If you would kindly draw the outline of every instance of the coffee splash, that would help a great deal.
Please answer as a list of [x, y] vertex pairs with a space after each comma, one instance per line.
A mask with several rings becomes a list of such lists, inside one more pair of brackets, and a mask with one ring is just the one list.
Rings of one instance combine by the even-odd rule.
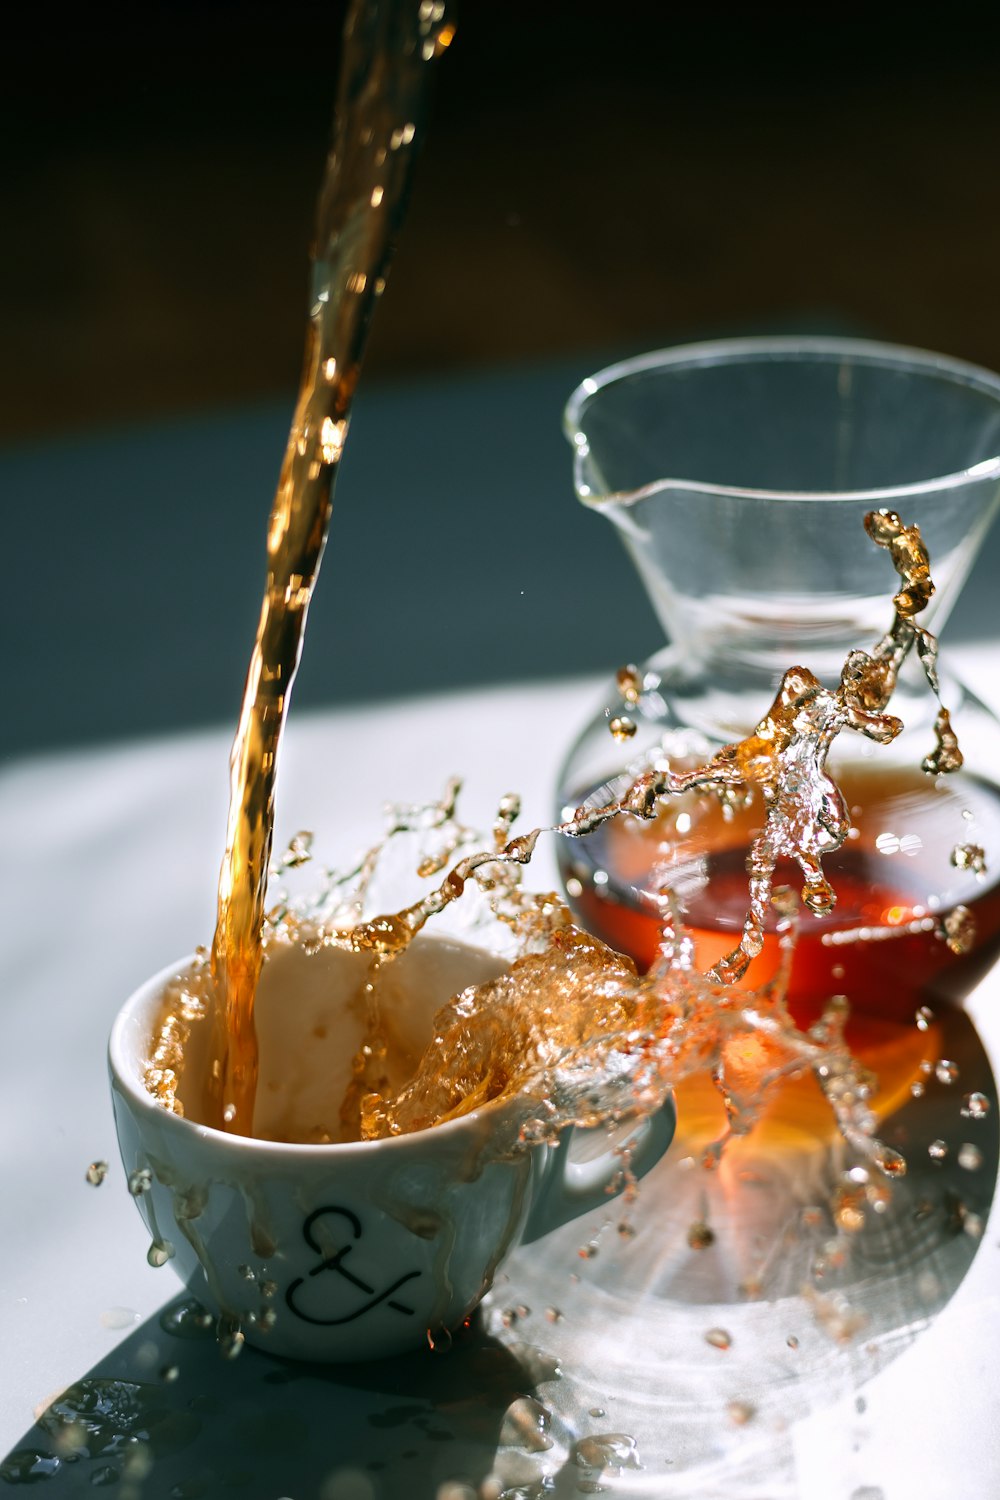
[[328, 532], [333, 489], [344, 446], [371, 318], [382, 291], [407, 202], [414, 157], [423, 127], [429, 66], [449, 45], [455, 31], [440, 0], [355, 0], [345, 26], [333, 142], [320, 195], [312, 259], [313, 279], [303, 374], [268, 530], [266, 586], [231, 761], [231, 787], [226, 849], [219, 881], [217, 926], [212, 947], [212, 967], [221, 1001], [217, 1031], [214, 1116], [229, 1130], [247, 1133], [252, 1117], [256, 1052], [252, 1008], [260, 969], [266, 881], [273, 826], [274, 789], [281, 734], [301, 650], [307, 612]]
[[[646, 974], [570, 923], [566, 912], [550, 899], [535, 909], [536, 930], [547, 922], [542, 948], [519, 959], [501, 979], [460, 996], [436, 1018], [435, 1039], [412, 1081], [393, 1099], [372, 1094], [362, 1103], [361, 1134], [375, 1137], [428, 1126], [512, 1091], [533, 1099], [536, 1113], [521, 1125], [526, 1139], [572, 1122], [590, 1124], [649, 1108], [691, 1073], [709, 1071], [726, 1107], [727, 1133], [708, 1150], [708, 1165], [717, 1160], [729, 1135], [746, 1133], [771, 1082], [811, 1069], [847, 1142], [890, 1177], [906, 1170], [902, 1157], [876, 1139], [870, 1102], [876, 1081], [853, 1058], [843, 1038], [848, 1007], [835, 996], [806, 1033], [797, 1028], [785, 1004], [798, 919], [794, 892], [772, 888], [778, 860], [793, 859], [805, 877], [800, 899], [816, 915], [829, 911], [837, 898], [822, 869], [823, 856], [842, 845], [851, 824], [843, 798], [824, 768], [830, 747], [845, 727], [887, 744], [903, 727], [886, 709], [903, 663], [914, 647], [937, 695], [936, 642], [913, 619], [934, 592], [927, 555], [918, 531], [887, 510], [869, 513], [865, 527], [875, 544], [887, 547], [901, 581], [891, 627], [871, 651], [853, 650], [833, 691], [800, 666], [786, 672], [772, 706], [749, 737], [725, 747], [702, 768], [675, 776], [668, 767], [642, 772], [619, 799], [580, 809], [551, 832], [582, 838], [615, 817], [655, 818], [662, 802], [695, 788], [725, 800], [759, 789], [766, 809], [765, 826], [754, 843], [749, 864], [749, 906], [740, 943], [706, 975], [699, 975], [669, 892], [662, 894], [663, 930], [657, 959]], [[779, 915], [783, 960], [773, 979], [756, 993], [733, 989], [761, 948], [766, 915], [773, 904]], [[935, 744], [922, 765], [928, 775], [958, 769], [962, 758], [940, 706]], [[518, 861], [534, 847], [537, 832], [498, 851]], [[451, 896], [447, 880], [435, 896]], [[459, 868], [467, 879], [468, 859]]]
[[[887, 510], [865, 520], [871, 540], [888, 548], [902, 583], [890, 629], [870, 652], [851, 652], [836, 689], [828, 690], [801, 666], [786, 672], [773, 704], [751, 735], [723, 749], [700, 769], [675, 776], [668, 767], [642, 772], [615, 801], [583, 808], [547, 832], [581, 839], [614, 817], [655, 818], [663, 803], [695, 786], [725, 802], [762, 788], [767, 821], [754, 846], [748, 885], [748, 911], [739, 945], [707, 974], [700, 974], [668, 890], [662, 893], [662, 931], [657, 959], [646, 973], [575, 925], [559, 897], [525, 891], [520, 876], [543, 830], [511, 838], [518, 801], [506, 796], [498, 809], [491, 847], [467, 850], [472, 836], [457, 817], [457, 782], [430, 808], [397, 809], [386, 842], [369, 851], [348, 878], [331, 875], [309, 899], [297, 902], [280, 892], [263, 925], [264, 946], [293, 943], [311, 951], [330, 945], [368, 956], [370, 967], [368, 1027], [346, 1099], [330, 1102], [342, 1134], [371, 1139], [432, 1127], [494, 1100], [517, 1098], [512, 1137], [497, 1149], [552, 1137], [567, 1124], [618, 1121], [654, 1109], [670, 1089], [694, 1074], [710, 1074], [726, 1108], [726, 1131], [705, 1151], [705, 1165], [716, 1165], [728, 1138], [749, 1132], [773, 1083], [811, 1071], [847, 1144], [890, 1179], [906, 1170], [901, 1156], [878, 1140], [871, 1101], [877, 1081], [853, 1057], [843, 1037], [848, 1007], [834, 996], [817, 1022], [803, 1032], [785, 1004], [800, 909], [795, 892], [772, 884], [777, 858], [796, 860], [804, 878], [802, 899], [809, 912], [827, 912], [835, 899], [821, 863], [847, 834], [847, 810], [824, 765], [832, 742], [846, 728], [884, 744], [900, 732], [900, 721], [885, 712], [902, 663], [915, 648], [936, 694], [936, 643], [911, 617], [933, 586], [920, 534]], [[377, 1003], [377, 974], [436, 916], [471, 891], [478, 891], [483, 913], [505, 928], [518, 954], [507, 972], [452, 999], [435, 1018], [433, 1042], [402, 1089], [385, 1089], [391, 1030]], [[190, 1027], [201, 1022], [214, 1001], [205, 959], [169, 999], [147, 1082], [164, 1104], [177, 1109], [176, 1084]], [[420, 846], [416, 873], [426, 880], [454, 863], [430, 893], [395, 911], [369, 913], [372, 886], [387, 846], [408, 835]], [[774, 977], [756, 991], [737, 987], [754, 957], [765, 917], [772, 906], [778, 915], [782, 960]], [[942, 728], [939, 711], [936, 742], [923, 763], [928, 775], [959, 767], [961, 755]], [[308, 840], [299, 834], [274, 871], [280, 879], [308, 860]]]

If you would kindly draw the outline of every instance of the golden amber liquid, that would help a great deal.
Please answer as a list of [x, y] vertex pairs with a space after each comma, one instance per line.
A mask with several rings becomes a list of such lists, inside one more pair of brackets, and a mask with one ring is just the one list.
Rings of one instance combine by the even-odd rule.
[[213, 972], [220, 999], [212, 1089], [216, 1122], [237, 1133], [251, 1132], [257, 1063], [252, 1004], [262, 961], [261, 939], [274, 816], [274, 790], [280, 739], [302, 644], [308, 605], [326, 541], [333, 491], [372, 313], [381, 292], [404, 211], [418, 132], [423, 114], [428, 63], [448, 45], [453, 31], [442, 6], [419, 7], [408, 0], [356, 0], [345, 28], [334, 141], [320, 198], [313, 262], [314, 282], [302, 381], [278, 484], [267, 539], [267, 579], [231, 762], [231, 786], [226, 848], [219, 881], [217, 922], [212, 949]]
[[[855, 835], [823, 863], [838, 900], [829, 915], [802, 913], [787, 994], [788, 1011], [801, 1028], [814, 1024], [831, 995], [846, 995], [851, 1008], [845, 1036], [852, 1053], [879, 1081], [871, 1106], [881, 1119], [905, 1103], [939, 1053], [940, 1029], [933, 1019], [914, 1020], [919, 1009], [958, 1004], [993, 964], [1000, 950], [1000, 882], [953, 866], [950, 851], [966, 829], [992, 848], [1000, 847], [1000, 803], [994, 789], [965, 775], [932, 780], [919, 771], [853, 768], [836, 776], [852, 813]], [[733, 949], [747, 907], [747, 850], [763, 815], [754, 803], [724, 817], [717, 799], [687, 797], [649, 824], [632, 819], [610, 823], [592, 840], [563, 844], [559, 855], [574, 910], [587, 928], [645, 968], [655, 960], [662, 920], [643, 892], [664, 881], [677, 891], [687, 932], [694, 942], [696, 967], [705, 972]], [[775, 1087], [754, 1134], [758, 1144], [827, 1138], [832, 1127], [829, 1107], [812, 1075], [804, 1073]], [[717, 1137], [723, 1115], [719, 1095], [707, 1075], [683, 1079], [678, 1088], [679, 1117], [684, 1137], [706, 1142]], [[773, 921], [765, 932], [762, 950], [736, 988], [758, 987], [774, 977], [779, 961], [778, 933]], [[975, 932], [967, 951], [954, 953], [941, 935], [940, 919], [960, 905], [969, 910]], [[761, 1042], [750, 1034], [729, 1045], [742, 1048], [747, 1069], [765, 1071], [766, 1057], [753, 1058]], [[792, 864], [782, 863], [774, 884], [801, 885], [802, 877]]]

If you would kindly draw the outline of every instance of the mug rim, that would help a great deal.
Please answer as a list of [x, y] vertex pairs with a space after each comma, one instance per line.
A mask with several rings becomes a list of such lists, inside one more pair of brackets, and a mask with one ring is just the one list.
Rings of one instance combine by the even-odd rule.
[[[125, 1040], [127, 1029], [137, 1021], [137, 1013], [198, 958], [191, 954], [161, 969], [137, 987], [119, 1009], [112, 1024], [107, 1046], [108, 1065], [113, 1090], [123, 1093], [132, 1108], [159, 1122], [159, 1126], [193, 1136], [225, 1151], [249, 1151], [261, 1159], [271, 1155], [286, 1161], [303, 1152], [317, 1164], [360, 1154], [369, 1154], [375, 1149], [400, 1148], [430, 1139], [444, 1139], [471, 1125], [475, 1128], [516, 1105], [515, 1099], [493, 1099], [460, 1116], [428, 1127], [378, 1139], [321, 1143], [276, 1141], [227, 1132], [167, 1109], [150, 1094], [127, 1063], [129, 1055]], [[488, 950], [442, 934], [418, 934], [413, 942], [441, 944], [476, 955], [494, 957], [501, 963], [507, 962]]]
[[602, 390], [621, 380], [657, 369], [679, 369], [780, 359], [817, 360], [852, 357], [859, 363], [907, 370], [916, 374], [946, 376], [954, 385], [969, 387], [993, 398], [1000, 412], [1000, 374], [970, 362], [917, 347], [864, 339], [817, 335], [780, 335], [728, 338], [669, 346], [613, 363], [584, 378], [570, 395], [563, 412], [563, 431], [573, 448], [577, 497], [592, 510], [627, 507], [660, 491], [681, 489], [686, 493], [773, 501], [878, 503], [947, 491], [969, 483], [1000, 476], [1000, 451], [966, 468], [900, 485], [844, 490], [765, 489], [684, 479], [682, 475], [658, 480], [634, 490], [592, 494], [581, 480], [582, 463], [589, 451], [582, 423], [586, 405]]

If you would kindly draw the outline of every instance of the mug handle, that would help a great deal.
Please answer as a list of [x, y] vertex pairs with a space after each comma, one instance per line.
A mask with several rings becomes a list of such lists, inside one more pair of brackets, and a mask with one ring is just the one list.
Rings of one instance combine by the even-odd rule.
[[676, 1108], [673, 1095], [669, 1095], [657, 1110], [635, 1123], [631, 1130], [622, 1134], [621, 1145], [609, 1146], [591, 1160], [575, 1161], [570, 1157], [574, 1142], [604, 1136], [607, 1127], [570, 1127], [563, 1132], [557, 1146], [551, 1147], [519, 1243], [524, 1244], [539, 1238], [569, 1220], [609, 1202], [621, 1189], [611, 1190], [611, 1183], [622, 1170], [620, 1155], [621, 1146], [631, 1145], [630, 1168], [636, 1178], [643, 1176], [661, 1159], [673, 1140], [676, 1126]]

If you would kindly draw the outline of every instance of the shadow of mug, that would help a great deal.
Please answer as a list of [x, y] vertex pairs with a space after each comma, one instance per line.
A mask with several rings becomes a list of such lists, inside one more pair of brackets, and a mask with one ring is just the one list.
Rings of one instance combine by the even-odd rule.
[[[212, 1316], [187, 1295], [167, 1305], [52, 1401], [0, 1466], [0, 1478], [10, 1485], [55, 1479], [54, 1493], [92, 1495], [95, 1488], [114, 1487], [119, 1500], [192, 1500], [238, 1493], [245, 1500], [274, 1500], [278, 1495], [321, 1496], [326, 1500], [397, 1500], [432, 1495], [450, 1480], [477, 1487], [493, 1471], [506, 1424], [513, 1423], [521, 1443], [537, 1408], [536, 1387], [559, 1377], [556, 1362], [535, 1347], [507, 1348], [486, 1334], [478, 1317], [444, 1352], [423, 1351], [389, 1360], [338, 1366], [289, 1362], [248, 1349], [235, 1361], [220, 1360]], [[536, 1423], [538, 1451], [550, 1442]]]

